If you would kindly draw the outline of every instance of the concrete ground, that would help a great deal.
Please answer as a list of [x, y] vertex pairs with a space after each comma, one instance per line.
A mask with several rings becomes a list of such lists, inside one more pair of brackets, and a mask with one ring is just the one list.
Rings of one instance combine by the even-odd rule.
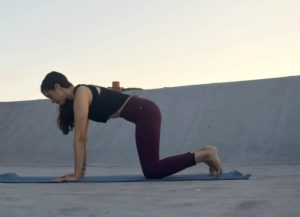
[[[264, 166], [234, 165], [224, 165], [225, 172], [236, 168], [244, 173], [251, 173], [252, 175], [249, 180], [222, 181], [194, 181], [172, 182], [145, 182], [123, 183], [72, 183], [50, 184], [0, 184], [0, 216], [18, 217], [65, 216], [80, 217], [109, 216], [113, 217], [124, 216], [133, 217], [137, 216], [150, 217], [157, 217], [161, 216], [170, 217], [184, 216], [223, 217], [253, 216], [268, 217], [298, 217], [300, 212], [300, 165], [270, 165]], [[19, 175], [59, 176], [72, 171], [72, 167], [44, 167], [22, 166], [1, 166], [0, 173], [15, 172]], [[140, 167], [101, 166], [103, 167], [89, 167], [86, 175], [141, 174]], [[198, 165], [181, 172], [185, 173], [205, 173], [207, 168], [203, 165]]]

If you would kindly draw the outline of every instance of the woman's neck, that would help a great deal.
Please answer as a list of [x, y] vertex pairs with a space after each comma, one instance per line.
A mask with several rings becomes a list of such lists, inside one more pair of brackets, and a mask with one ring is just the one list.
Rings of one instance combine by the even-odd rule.
[[64, 88], [65, 95], [66, 93], [66, 98], [70, 100], [73, 100], [74, 98], [74, 86], [70, 86], [72, 87]]

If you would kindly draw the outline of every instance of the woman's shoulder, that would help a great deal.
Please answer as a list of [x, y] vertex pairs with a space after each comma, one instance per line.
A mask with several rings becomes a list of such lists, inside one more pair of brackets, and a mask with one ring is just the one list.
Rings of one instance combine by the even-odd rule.
[[74, 94], [75, 94], [77, 89], [82, 86], [84, 86], [84, 87], [89, 89], [92, 94], [95, 94], [96, 92], [96, 91], [100, 94], [101, 89], [103, 89], [103, 88], [105, 89], [103, 86], [101, 86], [93, 84], [79, 84], [75, 86], [74, 89]]
[[79, 90], [81, 97], [84, 96], [84, 98], [89, 99], [91, 99], [88, 101], [92, 101], [93, 95], [93, 91], [91, 89], [90, 85], [84, 84], [79, 84], [75, 86], [74, 89], [74, 98], [76, 98], [78, 94], [77, 95], [76, 91], [79, 87], [80, 90]]
[[79, 84], [74, 87], [77, 88], [80, 86], [94, 87], [97, 87], [106, 88], [100, 85], [94, 84]]
[[79, 87], [84, 86], [88, 87], [92, 85], [84, 84], [79, 84], [75, 86], [74, 89], [74, 93]]
[[73, 92], [75, 94], [77, 93], [75, 92], [79, 89], [78, 88], [82, 89], [80, 88], [85, 89], [81, 87], [83, 87], [87, 88], [91, 90], [91, 89], [90, 85], [84, 84], [79, 84], [75, 86]]

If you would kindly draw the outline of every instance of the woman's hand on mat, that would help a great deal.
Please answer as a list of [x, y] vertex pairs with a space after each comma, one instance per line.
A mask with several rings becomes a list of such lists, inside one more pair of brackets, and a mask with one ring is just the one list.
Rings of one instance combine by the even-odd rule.
[[54, 180], [57, 182], [72, 181], [76, 181], [80, 179], [80, 177], [75, 175], [73, 172], [72, 174], [70, 174], [63, 176], [59, 177], [56, 179]]

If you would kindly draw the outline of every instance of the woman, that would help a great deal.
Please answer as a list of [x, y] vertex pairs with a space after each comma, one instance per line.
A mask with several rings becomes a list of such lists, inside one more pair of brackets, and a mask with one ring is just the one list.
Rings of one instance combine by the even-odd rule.
[[136, 126], [136, 144], [141, 165], [144, 176], [148, 179], [157, 179], [165, 177], [180, 171], [197, 163], [202, 162], [206, 163], [209, 167], [210, 175], [218, 176], [222, 173], [222, 169], [217, 150], [214, 146], [206, 146], [194, 152], [190, 152], [175, 156], [159, 160], [159, 146], [161, 119], [160, 111], [157, 105], [150, 100], [113, 91], [106, 88], [93, 85], [78, 85], [74, 87], [63, 74], [53, 71], [46, 75], [41, 85], [41, 91], [43, 95], [50, 99], [55, 103], [59, 105], [59, 115], [57, 121], [59, 127], [64, 134], [68, 134], [74, 127], [74, 138], [73, 143], [75, 162], [74, 172], [58, 178], [57, 181], [74, 181], [79, 179], [84, 176], [86, 168], [86, 158], [89, 120], [93, 120], [97, 122], [105, 122], [111, 118], [120, 117], [128, 121], [133, 122]]

